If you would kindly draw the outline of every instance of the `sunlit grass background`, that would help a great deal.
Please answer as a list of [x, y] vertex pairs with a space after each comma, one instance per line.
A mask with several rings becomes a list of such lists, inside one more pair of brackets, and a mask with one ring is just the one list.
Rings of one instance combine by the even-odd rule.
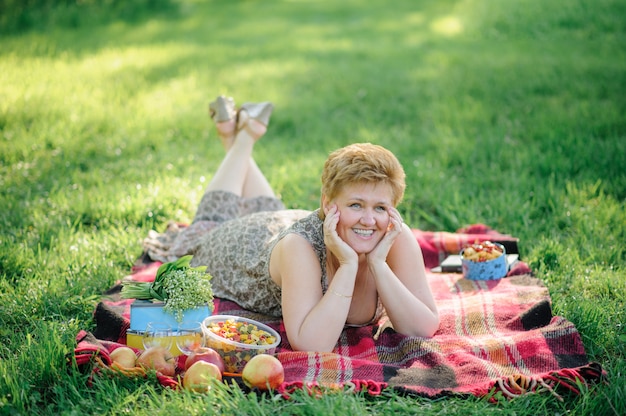
[[[499, 412], [523, 414], [623, 414], [626, 408], [625, 357], [626, 125], [626, 5], [616, 0], [549, 2], [530, 0], [398, 1], [394, 2], [137, 0], [27, 1], [1, 0], [0, 9], [0, 413], [27, 414], [195, 414], [217, 412], [248, 414], [349, 414], [364, 413], [489, 414]], [[406, 168], [408, 190], [400, 210], [413, 228], [451, 231], [478, 221], [520, 238], [521, 254], [550, 289], [555, 312], [576, 323], [591, 359], [603, 363], [612, 382], [561, 403], [548, 395], [526, 397], [496, 405], [475, 399], [428, 400], [386, 393], [379, 399], [332, 394], [320, 399], [300, 395], [290, 402], [250, 396], [226, 389], [201, 398], [160, 389], [157, 382], [100, 379], [88, 388], [85, 376], [67, 370], [63, 355], [72, 351], [77, 330], [92, 328], [91, 314], [100, 294], [127, 273], [141, 250], [141, 241], [150, 229], [162, 230], [169, 219], [188, 223], [223, 153], [207, 115], [208, 102], [220, 93], [234, 96], [238, 102], [271, 100], [276, 106], [268, 134], [254, 151], [258, 162], [289, 207], [314, 209], [319, 201], [319, 171], [329, 151], [352, 142], [367, 141], [384, 145], [396, 153]]]

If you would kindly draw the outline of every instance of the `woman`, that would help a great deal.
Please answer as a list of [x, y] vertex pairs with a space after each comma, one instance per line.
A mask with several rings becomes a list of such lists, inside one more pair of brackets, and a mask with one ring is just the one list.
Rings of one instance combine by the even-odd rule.
[[212, 286], [216, 296], [232, 300], [251, 310], [283, 317], [287, 338], [293, 350], [332, 351], [344, 327], [370, 324], [380, 318], [384, 309], [395, 330], [406, 335], [428, 337], [433, 335], [439, 324], [437, 309], [427, 282], [422, 254], [410, 228], [404, 224], [396, 207], [405, 193], [404, 172], [395, 155], [380, 146], [369, 144], [354, 144], [331, 153], [324, 166], [322, 177], [321, 206], [317, 211], [286, 210], [252, 158], [253, 145], [265, 134], [272, 108], [270, 103], [244, 104], [237, 112], [231, 98], [220, 97], [209, 106], [218, 132], [227, 153], [208, 186], [192, 224], [177, 236], [174, 244], [155, 247], [154, 240], [147, 245], [152, 258], [166, 261], [184, 254], [194, 254], [192, 265], [205, 265], [213, 277]]

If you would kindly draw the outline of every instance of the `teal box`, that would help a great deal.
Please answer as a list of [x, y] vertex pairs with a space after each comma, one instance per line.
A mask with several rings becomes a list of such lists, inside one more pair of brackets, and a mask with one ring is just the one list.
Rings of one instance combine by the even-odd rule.
[[[174, 315], [163, 310], [164, 302], [154, 302], [147, 300], [134, 300], [130, 307], [130, 330], [143, 332], [149, 322], [158, 322], [165, 323], [171, 326], [174, 331], [178, 329], [179, 323]], [[184, 310], [182, 321], [195, 321], [202, 322], [206, 317], [211, 316], [212, 311], [207, 304], [193, 309]]]

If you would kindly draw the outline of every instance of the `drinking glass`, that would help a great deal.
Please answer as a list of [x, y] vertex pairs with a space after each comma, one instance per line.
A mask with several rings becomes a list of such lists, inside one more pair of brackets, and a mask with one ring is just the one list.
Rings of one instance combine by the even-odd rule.
[[145, 349], [148, 349], [154, 347], [162, 347], [168, 350], [172, 347], [172, 330], [171, 326], [165, 323], [157, 322], [149, 322], [143, 335], [142, 341]]
[[200, 322], [192, 321], [187, 321], [180, 324], [176, 333], [176, 344], [180, 352], [188, 356], [192, 353], [201, 350], [205, 345], [205, 339]]

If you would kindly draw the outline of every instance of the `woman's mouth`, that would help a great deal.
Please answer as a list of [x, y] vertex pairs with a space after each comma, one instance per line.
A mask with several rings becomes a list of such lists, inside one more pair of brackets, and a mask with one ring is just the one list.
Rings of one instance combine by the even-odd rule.
[[355, 229], [353, 229], [353, 233], [354, 232], [358, 235], [366, 237], [369, 237], [373, 235], [374, 231], [374, 230]]

